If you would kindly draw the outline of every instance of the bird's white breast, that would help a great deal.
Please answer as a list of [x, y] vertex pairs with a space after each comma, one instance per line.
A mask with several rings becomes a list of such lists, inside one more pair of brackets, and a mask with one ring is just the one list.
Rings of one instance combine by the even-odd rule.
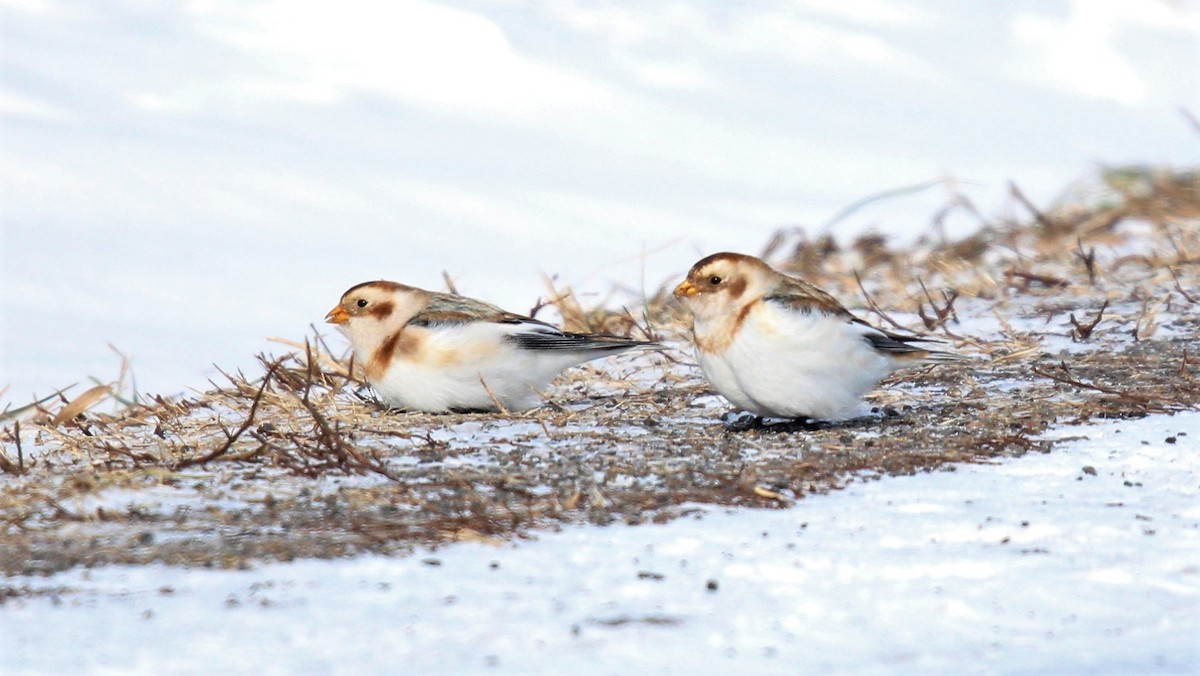
[[816, 312], [803, 312], [763, 302], [752, 309], [726, 349], [712, 353], [697, 350], [698, 360], [705, 374], [716, 390], [735, 404], [759, 415], [775, 417], [807, 417], [823, 419], [839, 419], [854, 415], [858, 410], [861, 396], [871, 389], [891, 368], [891, 362], [863, 340], [860, 325], [848, 323], [844, 318]]

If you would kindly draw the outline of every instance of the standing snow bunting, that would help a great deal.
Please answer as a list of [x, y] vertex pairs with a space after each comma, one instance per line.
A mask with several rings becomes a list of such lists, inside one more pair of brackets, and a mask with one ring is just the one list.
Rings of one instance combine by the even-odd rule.
[[531, 318], [514, 314], [482, 301], [455, 295], [432, 292], [388, 281], [371, 281], [351, 287], [325, 318], [347, 336], [368, 380], [380, 397], [392, 406], [418, 411], [439, 412], [530, 408], [540, 402], [539, 390], [545, 388], [562, 370], [584, 362], [652, 343], [607, 335], [571, 333]]
[[760, 416], [836, 420], [854, 416], [862, 396], [894, 369], [922, 362], [950, 362], [964, 359], [958, 355], [926, 349], [914, 344], [930, 339], [901, 335], [873, 327], [857, 318], [830, 295], [808, 282], [779, 273], [759, 258], [728, 252], [711, 255], [697, 262], [674, 292], [694, 314], [693, 331], [697, 357], [702, 371], [713, 387], [733, 404]]

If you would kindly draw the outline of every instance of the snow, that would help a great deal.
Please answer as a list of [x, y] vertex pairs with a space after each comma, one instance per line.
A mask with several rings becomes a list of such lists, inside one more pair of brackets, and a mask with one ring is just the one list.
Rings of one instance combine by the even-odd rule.
[[0, 671], [7, 673], [163, 673], [167, 672], [292, 673], [618, 673], [772, 673], [806, 671], [901, 672], [1195, 672], [1200, 664], [1200, 412], [1053, 429], [1056, 449], [992, 465], [960, 465], [949, 471], [854, 484], [844, 490], [805, 498], [786, 510], [730, 510], [696, 505], [692, 514], [664, 525], [571, 527], [514, 544], [460, 543], [399, 558], [368, 556], [344, 560], [273, 563], [240, 572], [154, 566], [75, 570], [44, 578], [8, 578], [7, 587], [29, 591], [0, 605]]

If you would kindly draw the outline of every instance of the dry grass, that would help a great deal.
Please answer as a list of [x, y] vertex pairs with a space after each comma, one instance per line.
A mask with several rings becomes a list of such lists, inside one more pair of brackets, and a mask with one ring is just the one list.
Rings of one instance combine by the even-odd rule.
[[[1042, 435], [1049, 425], [1195, 408], [1200, 401], [1193, 346], [1200, 335], [1200, 173], [1129, 168], [1108, 172], [1097, 190], [1040, 210], [1012, 186], [1014, 204], [1025, 216], [999, 222], [982, 220], [977, 234], [959, 241], [929, 240], [899, 251], [876, 235], [846, 243], [781, 232], [764, 252], [773, 262], [820, 284], [881, 325], [928, 331], [979, 357], [974, 364], [904, 372], [870, 397], [879, 414], [838, 426], [768, 426], [733, 433], [721, 424], [722, 402], [711, 395], [685, 351], [670, 351], [573, 369], [555, 384], [543, 409], [512, 415], [424, 415], [382, 410], [348, 365], [315, 335], [281, 356], [264, 356], [260, 375], [233, 374], [204, 395], [131, 401], [117, 413], [95, 413], [95, 404], [125, 389], [101, 385], [74, 397], [56, 396], [0, 417], [0, 569], [9, 574], [49, 572], [76, 565], [150, 561], [235, 568], [260, 560], [389, 552], [459, 540], [497, 541], [570, 522], [663, 521], [687, 512], [694, 503], [779, 507], [850, 482], [1052, 450]], [[552, 289], [552, 298], [569, 328], [655, 336], [681, 347], [687, 323], [665, 287], [646, 300], [638, 315], [582, 307], [568, 290]], [[947, 208], [976, 213], [964, 196], [954, 196]]]

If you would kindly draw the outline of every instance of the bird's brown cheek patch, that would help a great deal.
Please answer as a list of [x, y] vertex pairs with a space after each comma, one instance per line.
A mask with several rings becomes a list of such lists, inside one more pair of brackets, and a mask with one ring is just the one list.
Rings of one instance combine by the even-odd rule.
[[374, 305], [368, 310], [367, 314], [381, 320], [391, 315], [395, 309], [395, 304], [390, 301], [384, 301]]
[[747, 286], [747, 282], [745, 277], [737, 277], [729, 283], [728, 290], [733, 298], [740, 298], [745, 291]]

